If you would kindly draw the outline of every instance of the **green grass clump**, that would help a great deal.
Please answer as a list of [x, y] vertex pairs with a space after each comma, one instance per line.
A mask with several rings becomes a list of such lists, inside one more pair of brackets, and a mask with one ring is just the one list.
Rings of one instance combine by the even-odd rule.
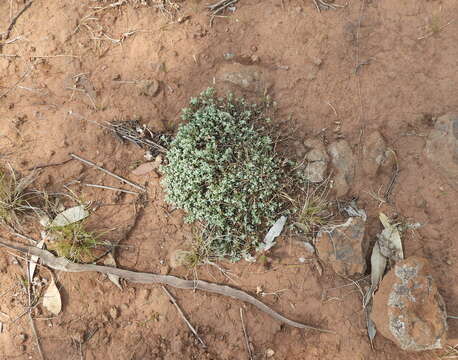
[[246, 253], [252, 249], [265, 234], [260, 235], [276, 218], [280, 209], [280, 200], [277, 195], [281, 187], [282, 170], [276, 155], [273, 141], [262, 126], [266, 122], [262, 107], [246, 103], [244, 99], [236, 99], [230, 95], [225, 98], [216, 98], [213, 89], [207, 89], [199, 97], [191, 99], [190, 106], [183, 111], [182, 119], [187, 123], [180, 126], [176, 136], [170, 145], [167, 154], [168, 163], [161, 168], [165, 176], [163, 182], [167, 193], [166, 200], [187, 212], [186, 222], [201, 221], [212, 235], [209, 250], [210, 255], [238, 260]]
[[49, 233], [51, 240], [50, 244], [48, 246], [49, 249], [56, 252], [59, 257], [64, 257], [74, 262], [83, 263], [87, 263], [96, 260], [95, 251], [100, 245], [105, 245], [100, 239], [101, 234], [97, 234], [86, 230], [83, 222], [79, 221], [68, 225], [50, 228]]

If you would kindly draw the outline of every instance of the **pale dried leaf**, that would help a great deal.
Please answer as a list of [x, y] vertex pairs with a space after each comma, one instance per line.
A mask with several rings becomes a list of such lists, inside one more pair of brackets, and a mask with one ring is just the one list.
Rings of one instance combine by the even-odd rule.
[[43, 306], [54, 315], [58, 315], [60, 312], [62, 308], [62, 303], [60, 294], [58, 289], [53, 278], [51, 281], [48, 287], [43, 296]]
[[312, 254], [315, 254], [315, 247], [310, 243], [306, 241], [305, 243], [304, 241], [304, 246], [307, 250], [308, 251]]
[[376, 329], [375, 324], [368, 316], [367, 323], [367, 328], [368, 334], [371, 344], [373, 343], [373, 339], [375, 338], [377, 332]]
[[396, 261], [404, 259], [402, 244], [400, 233], [397, 226], [391, 224], [388, 218], [385, 214], [381, 213], [379, 215], [380, 220], [384, 227], [384, 229], [378, 237], [378, 241], [380, 248], [381, 254], [388, 258]]
[[39, 218], [39, 222], [43, 227], [47, 228], [46, 227], [50, 226], [51, 222], [51, 220], [48, 215], [43, 215]]
[[264, 242], [259, 245], [258, 246], [257, 251], [266, 251], [273, 247], [275, 244], [275, 240], [281, 233], [283, 229], [286, 222], [287, 218], [286, 216], [281, 216], [273, 225], [269, 230], [265, 237], [263, 241]]
[[[29, 264], [29, 280], [32, 284], [34, 276], [34, 275], [39, 257], [35, 255], [32, 255]], [[44, 245], [44, 240], [39, 241], [36, 246], [40, 249], [42, 249]]]
[[143, 176], [148, 174], [154, 170], [157, 167], [154, 162], [147, 162], [140, 165], [131, 172], [133, 175], [138, 176]]
[[383, 277], [386, 268], [387, 262], [387, 258], [381, 254], [380, 249], [378, 242], [376, 242], [373, 249], [371, 257], [371, 285], [376, 289]]
[[322, 277], [323, 272], [323, 268], [319, 261], [317, 260], [315, 260], [314, 263], [314, 265], [320, 277], [321, 275]]
[[374, 293], [378, 287], [380, 282], [382, 279], [386, 268], [387, 262], [387, 258], [381, 253], [380, 248], [377, 241], [373, 248], [371, 258], [371, 285], [365, 296], [364, 305], [367, 306], [371, 300]]
[[[111, 253], [108, 253], [103, 262], [105, 266], [117, 267], [116, 261]], [[121, 285], [120, 282], [120, 277], [116, 275], [110, 274], [108, 274], [108, 277], [110, 281], [116, 285], [119, 289], [123, 290]]]
[[69, 208], [58, 214], [51, 223], [51, 227], [57, 227], [64, 226], [80, 221], [89, 216], [89, 212], [86, 209], [84, 205], [81, 205]]

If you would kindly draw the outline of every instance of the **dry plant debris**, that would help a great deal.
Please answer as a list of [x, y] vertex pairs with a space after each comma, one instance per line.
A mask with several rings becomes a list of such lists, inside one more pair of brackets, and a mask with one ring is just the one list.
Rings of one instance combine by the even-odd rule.
[[54, 315], [58, 315], [61, 311], [62, 307], [62, 302], [61, 298], [60, 293], [56, 285], [54, 278], [52, 278], [50, 283], [48, 287], [43, 295], [43, 306]]
[[0, 221], [12, 226], [20, 226], [20, 216], [37, 208], [31, 205], [31, 203], [37, 195], [33, 192], [28, 190], [28, 187], [32, 184], [37, 175], [33, 172], [26, 176], [22, 177], [16, 173], [14, 169], [9, 165], [7, 169], [0, 169]]
[[250, 304], [277, 320], [290, 326], [298, 328], [312, 330], [327, 333], [334, 333], [333, 331], [315, 327], [294, 321], [287, 318], [278, 313], [254, 297], [245, 292], [229, 286], [212, 283], [201, 280], [187, 280], [169, 275], [161, 275], [150, 273], [138, 272], [92, 264], [80, 264], [72, 262], [63, 257], [57, 257], [48, 251], [32, 246], [28, 246], [18, 243], [12, 243], [2, 239], [0, 245], [1, 246], [26, 254], [38, 256], [42, 261], [43, 265], [46, 265], [55, 270], [69, 272], [98, 272], [104, 274], [113, 274], [133, 283], [156, 284], [166, 285], [180, 289], [197, 290], [218, 294], [236, 299]]
[[108, 128], [122, 140], [132, 143], [147, 151], [152, 158], [159, 154], [163, 154], [167, 152], [167, 148], [171, 140], [170, 134], [159, 132], [155, 132], [145, 125], [141, 125], [138, 120], [129, 120], [123, 121], [113, 120], [115, 121], [101, 126]]
[[235, 11], [235, 7], [234, 5], [239, 1], [237, 0], [221, 0], [216, 3], [207, 6], [208, 9], [210, 13], [209, 15], [210, 17], [210, 24], [212, 27], [215, 17], [221, 17], [221, 13], [225, 11], [226, 9], [230, 9], [231, 11]]

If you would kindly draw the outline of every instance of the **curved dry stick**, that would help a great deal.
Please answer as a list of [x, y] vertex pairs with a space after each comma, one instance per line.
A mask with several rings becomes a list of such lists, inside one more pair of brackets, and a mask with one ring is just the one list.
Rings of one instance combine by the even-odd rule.
[[201, 280], [186, 280], [170, 275], [161, 275], [150, 273], [138, 272], [105, 266], [90, 264], [79, 264], [71, 262], [67, 259], [62, 257], [57, 257], [48, 251], [40, 249], [36, 247], [19, 244], [14, 244], [0, 241], [0, 245], [8, 248], [39, 257], [44, 265], [48, 266], [55, 270], [69, 272], [99, 272], [107, 275], [110, 274], [118, 276], [134, 283], [142, 283], [147, 284], [151, 283], [168, 285], [175, 288], [191, 290], [197, 289], [202, 291], [214, 293], [229, 297], [249, 303], [277, 320], [293, 327], [318, 331], [328, 333], [335, 333], [329, 330], [318, 328], [291, 320], [278, 313], [254, 297], [243, 291], [228, 286], [211, 283]]

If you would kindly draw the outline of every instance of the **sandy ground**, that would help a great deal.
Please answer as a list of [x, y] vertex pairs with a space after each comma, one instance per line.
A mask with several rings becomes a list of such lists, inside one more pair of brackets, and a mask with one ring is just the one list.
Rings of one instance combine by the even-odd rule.
[[[156, 131], [173, 130], [180, 121], [179, 113], [191, 98], [207, 87], [233, 62], [225, 60], [224, 54], [235, 54], [244, 67], [257, 66], [279, 108], [275, 120], [296, 137], [285, 149], [295, 157], [297, 142], [313, 136], [334, 140], [335, 121], [340, 121], [343, 135], [358, 154], [367, 133], [378, 129], [398, 156], [400, 169], [389, 204], [380, 204], [368, 194], [388, 185], [389, 173], [369, 180], [359, 170], [348, 198], [356, 195], [369, 216], [369, 238], [381, 230], [377, 218], [378, 210], [426, 225], [404, 237], [405, 254], [428, 257], [450, 314], [458, 314], [457, 256], [456, 235], [458, 216], [457, 193], [426, 159], [423, 151], [431, 117], [458, 110], [457, 89], [458, 29], [456, 0], [404, 1], [350, 0], [344, 8], [318, 12], [311, 0], [240, 0], [235, 11], [224, 18], [216, 18], [211, 28], [204, 1], [194, 0], [181, 4], [174, 21], [153, 6], [131, 0], [110, 8], [110, 1], [35, 1], [18, 19], [0, 53], [0, 157], [24, 173], [33, 166], [64, 161], [72, 151], [148, 187], [149, 201], [141, 205], [132, 195], [73, 185], [72, 189], [97, 207], [89, 225], [96, 230], [117, 229], [105, 235], [109, 241], [122, 241], [116, 257], [120, 267], [192, 278], [196, 275], [182, 267], [171, 268], [170, 255], [190, 242], [190, 229], [178, 211], [171, 211], [163, 199], [159, 176], [135, 177], [130, 171], [144, 158], [141, 149], [122, 143], [93, 122], [138, 118]], [[160, 287], [127, 284], [122, 292], [102, 275], [55, 273], [63, 299], [63, 313], [54, 317], [38, 306], [33, 312], [45, 359], [247, 359], [239, 311], [244, 306], [245, 322], [257, 359], [265, 359], [268, 348], [274, 351], [273, 359], [436, 359], [443, 351], [412, 354], [403, 352], [378, 334], [372, 351], [367, 336], [359, 291], [326, 267], [321, 276], [312, 262], [299, 263], [299, 257], [311, 257], [295, 238], [283, 236], [273, 251], [270, 269], [254, 263], [223, 264], [237, 276], [235, 285], [212, 267], [199, 267], [197, 278], [234, 285], [255, 295], [259, 286], [268, 294], [260, 299], [291, 318], [337, 331], [335, 336], [285, 327], [255, 309], [234, 300], [198, 292], [170, 290], [209, 347], [205, 350], [199, 346]], [[0, 359], [40, 359], [27, 315], [20, 317], [24, 310], [24, 298], [19, 285], [25, 262], [18, 262], [4, 249], [0, 253], [0, 320], [4, 325], [0, 337]], [[43, 168], [37, 181], [40, 187], [54, 192], [70, 181], [80, 179], [88, 183], [120, 186], [116, 180], [73, 160], [63, 165]], [[0, 2], [0, 31], [4, 31], [25, 3], [17, 0]], [[136, 81], [159, 80], [161, 89], [155, 97], [146, 96]], [[458, 323], [450, 321], [449, 337], [451, 346], [458, 338]], [[49, 272], [40, 268], [39, 276], [49, 279]]]

